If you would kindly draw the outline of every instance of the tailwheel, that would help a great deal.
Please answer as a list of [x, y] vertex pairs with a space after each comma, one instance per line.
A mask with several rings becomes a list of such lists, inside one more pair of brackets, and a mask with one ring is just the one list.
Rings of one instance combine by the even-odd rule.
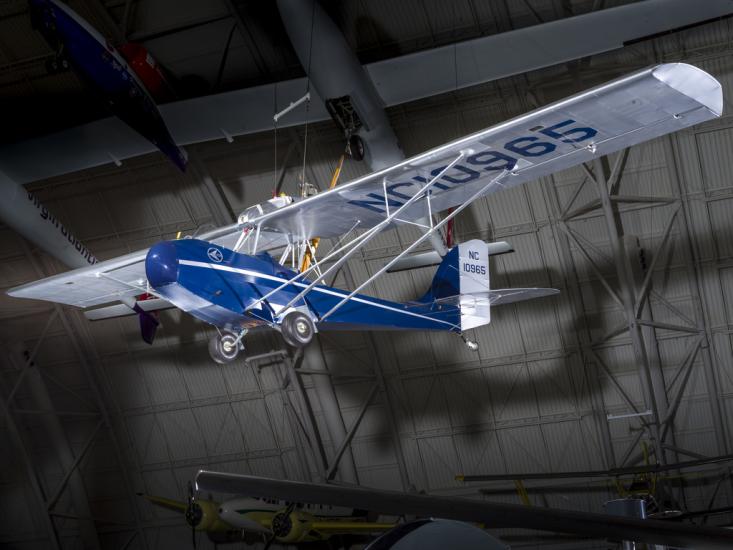
[[215, 335], [210, 339], [208, 348], [211, 358], [216, 362], [220, 364], [227, 364], [233, 361], [239, 354], [241, 346], [241, 336], [229, 331], [221, 331], [221, 333]]
[[298, 311], [292, 311], [285, 316], [281, 324], [281, 332], [284, 339], [288, 345], [298, 348], [302, 348], [308, 345], [311, 341], [315, 333], [315, 327], [313, 322], [310, 317], [303, 313]]

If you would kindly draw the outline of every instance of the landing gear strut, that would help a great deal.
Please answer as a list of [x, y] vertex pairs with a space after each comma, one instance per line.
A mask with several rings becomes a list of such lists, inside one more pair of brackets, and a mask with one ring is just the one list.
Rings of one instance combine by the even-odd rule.
[[233, 361], [244, 348], [241, 342], [246, 331], [243, 331], [238, 335], [233, 332], [224, 330], [214, 336], [210, 339], [208, 348], [211, 358], [216, 362], [220, 364], [227, 364]]
[[478, 343], [465, 337], [465, 335], [461, 334], [461, 338], [468, 349], [472, 351], [477, 351], [479, 347]]
[[315, 327], [310, 317], [303, 313], [298, 311], [290, 311], [284, 318], [281, 324], [281, 333], [286, 343], [291, 346], [298, 348], [302, 348], [311, 342], [315, 333]]

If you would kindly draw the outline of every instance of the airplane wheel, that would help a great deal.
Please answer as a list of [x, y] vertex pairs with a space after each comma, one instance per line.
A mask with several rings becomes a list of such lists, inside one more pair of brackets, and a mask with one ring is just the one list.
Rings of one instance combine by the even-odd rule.
[[48, 74], [55, 74], [59, 72], [60, 72], [58, 61], [55, 57], [50, 59], [45, 60], [45, 67]]
[[227, 364], [233, 361], [238, 355], [240, 350], [237, 341], [237, 335], [228, 331], [223, 331], [221, 335], [216, 335], [210, 339], [208, 348], [211, 358], [216, 362], [220, 364]]
[[282, 335], [287, 344], [294, 347], [300, 348], [304, 347], [311, 342], [315, 333], [315, 327], [310, 317], [299, 311], [292, 311], [285, 316], [281, 324], [281, 329]]
[[359, 161], [363, 161], [365, 154], [365, 146], [363, 140], [357, 135], [351, 135], [348, 140], [349, 153], [354, 160]]

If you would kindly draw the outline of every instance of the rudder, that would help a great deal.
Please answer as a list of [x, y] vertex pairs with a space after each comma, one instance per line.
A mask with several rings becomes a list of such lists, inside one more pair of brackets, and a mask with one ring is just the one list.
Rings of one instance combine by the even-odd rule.
[[452, 248], [443, 259], [436, 272], [429, 291], [421, 301], [438, 301], [456, 297], [460, 310], [460, 327], [462, 331], [488, 324], [490, 320], [490, 307], [489, 294], [490, 286], [489, 263], [489, 247], [487, 243], [477, 239], [462, 243]]

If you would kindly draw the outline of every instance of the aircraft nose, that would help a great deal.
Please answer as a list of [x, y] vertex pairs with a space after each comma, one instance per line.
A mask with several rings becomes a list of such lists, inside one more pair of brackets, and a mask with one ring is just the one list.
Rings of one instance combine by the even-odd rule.
[[156, 244], [149, 249], [145, 262], [146, 275], [149, 283], [154, 288], [163, 286], [177, 281], [178, 263], [177, 250], [175, 244], [169, 241], [165, 241]]

